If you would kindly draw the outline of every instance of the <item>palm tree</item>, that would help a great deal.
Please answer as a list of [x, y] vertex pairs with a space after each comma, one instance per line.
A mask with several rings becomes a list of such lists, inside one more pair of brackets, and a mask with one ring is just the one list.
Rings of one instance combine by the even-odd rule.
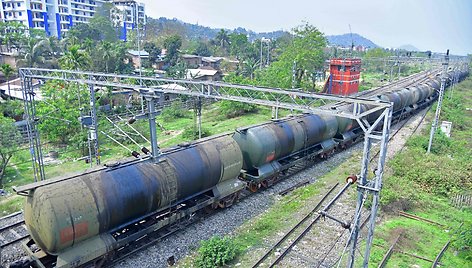
[[225, 49], [229, 43], [229, 37], [227, 32], [223, 29], [221, 29], [218, 33], [216, 37], [216, 41], [217, 39], [220, 46], [221, 47]]
[[4, 75], [7, 81], [8, 89], [8, 99], [11, 99], [10, 84], [10, 79], [14, 72], [14, 69], [8, 64], [2, 64], [0, 67], [0, 69]]
[[105, 67], [107, 74], [109, 71], [109, 63], [112, 58], [113, 58], [114, 54], [114, 50], [112, 44], [108, 42], [102, 42], [100, 50], [101, 50], [102, 58], [105, 62]]
[[37, 40], [33, 38], [29, 38], [27, 42], [26, 46], [23, 50], [23, 59], [18, 60], [18, 64], [23, 66], [32, 67], [36, 67], [40, 66], [43, 67], [53, 65], [53, 60], [45, 58], [52, 53], [51, 49], [49, 45], [49, 40], [45, 39], [41, 40], [38, 43]]
[[69, 48], [65, 53], [59, 60], [62, 69], [77, 70], [83, 69], [89, 67], [91, 59], [88, 53], [80, 49], [78, 45], [74, 45], [69, 47]]
[[243, 74], [250, 77], [251, 81], [252, 80], [254, 79], [254, 75], [256, 71], [259, 67], [259, 61], [252, 58], [248, 58], [243, 64]]

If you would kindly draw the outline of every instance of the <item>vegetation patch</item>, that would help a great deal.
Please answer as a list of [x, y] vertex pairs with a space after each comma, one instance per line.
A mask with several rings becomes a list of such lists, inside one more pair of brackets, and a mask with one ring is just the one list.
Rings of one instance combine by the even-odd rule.
[[216, 236], [206, 241], [202, 241], [198, 253], [195, 263], [197, 267], [205, 268], [209, 268], [221, 266], [225, 265], [232, 261], [236, 255], [237, 251], [237, 247], [231, 239], [227, 237], [221, 238]]
[[[471, 247], [472, 235], [472, 210], [468, 208], [457, 208], [452, 205], [450, 199], [454, 194], [471, 192], [472, 188], [472, 121], [471, 112], [464, 108], [472, 106], [472, 79], [469, 78], [455, 87], [452, 98], [448, 91], [442, 107], [441, 120], [451, 121], [453, 125], [451, 137], [447, 137], [440, 131], [435, 135], [430, 155], [426, 153], [429, 137], [429, 128], [425, 128], [424, 132], [409, 139], [406, 150], [394, 157], [389, 163], [390, 170], [386, 177], [381, 196], [381, 208], [388, 219], [377, 228], [371, 258], [371, 265], [377, 266], [390, 245], [390, 238], [400, 229], [404, 229], [405, 233], [399, 245], [399, 250], [408, 253], [434, 260], [441, 249], [448, 241], [452, 241], [451, 246], [446, 252], [441, 261], [446, 267], [467, 267], [472, 259]], [[429, 262], [411, 257], [400, 252], [395, 252], [389, 262], [399, 267], [409, 267], [414, 264], [423, 267], [431, 266]], [[441, 226], [396, 216], [395, 211], [406, 211], [442, 224]], [[435, 108], [434, 106], [429, 116], [433, 115]]]

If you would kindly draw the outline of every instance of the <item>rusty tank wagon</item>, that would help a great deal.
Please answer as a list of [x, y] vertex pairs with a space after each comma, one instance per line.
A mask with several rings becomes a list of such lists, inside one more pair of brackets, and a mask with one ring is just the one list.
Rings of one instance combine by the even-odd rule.
[[[41, 250], [36, 255], [45, 254], [56, 257], [57, 267], [86, 263], [116, 248], [119, 240], [114, 234], [123, 230], [126, 226], [143, 220], [152, 214], [163, 213], [189, 200], [193, 201], [204, 195], [204, 205], [224, 207], [231, 204], [237, 197], [237, 193], [244, 188], [245, 184], [237, 179], [242, 166], [242, 155], [238, 145], [230, 136], [225, 135], [187, 144], [164, 153], [156, 163], [151, 159], [126, 163], [29, 190], [18, 191], [28, 191], [24, 212], [26, 225], [32, 238]], [[183, 215], [170, 215], [176, 219]]]

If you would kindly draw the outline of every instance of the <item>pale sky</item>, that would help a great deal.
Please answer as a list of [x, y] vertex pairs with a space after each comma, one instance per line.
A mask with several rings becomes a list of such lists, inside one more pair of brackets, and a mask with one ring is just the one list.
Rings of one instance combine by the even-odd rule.
[[349, 23], [354, 33], [358, 33], [368, 38], [378, 45], [385, 47], [396, 47], [407, 44], [413, 45], [421, 50], [430, 50], [438, 52], [444, 52], [449, 48], [454, 55], [464, 55], [472, 52], [472, 0], [322, 0], [292, 0], [288, 1], [266, 0], [137, 0], [146, 4], [146, 12], [148, 16], [156, 18], [162, 17], [175, 18], [191, 23], [197, 23], [204, 26], [231, 29], [241, 27], [258, 32], [264, 32], [278, 30], [289, 30], [305, 21], [317, 27], [327, 35], [349, 33]]

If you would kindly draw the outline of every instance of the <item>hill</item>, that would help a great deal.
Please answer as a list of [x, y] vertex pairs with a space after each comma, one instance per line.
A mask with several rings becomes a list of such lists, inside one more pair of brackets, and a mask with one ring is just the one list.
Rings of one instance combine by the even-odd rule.
[[335, 35], [330, 35], [326, 36], [330, 45], [334, 45], [344, 47], [350, 47], [353, 40], [355, 46], [359, 46], [360, 45], [364, 47], [374, 48], [379, 47], [379, 46], [374, 43], [370, 40], [358, 34], [354, 33], [352, 35], [352, 40], [351, 38], [351, 34], [347, 33], [349, 34]]
[[[177, 19], [170, 19], [162, 17], [157, 19], [149, 18], [148, 17], [147, 26], [145, 26], [154, 30], [156, 34], [169, 32], [178, 33], [190, 39], [214, 39], [218, 33], [223, 28], [213, 28], [185, 22]], [[240, 27], [233, 29], [225, 29], [226, 31], [238, 33], [247, 35], [250, 42], [251, 41], [262, 38], [276, 39], [288, 33], [289, 32], [281, 30], [275, 31], [258, 33], [251, 30]], [[330, 35], [326, 36], [330, 44], [345, 47], [350, 47], [351, 43], [351, 34], [345, 34], [341, 35]], [[374, 48], [378, 46], [370, 40], [358, 34], [353, 33], [352, 38], [356, 46], [360, 45], [367, 47]]]
[[[179, 33], [185, 36], [190, 39], [211, 39], [215, 38], [218, 33], [222, 28], [212, 28], [195, 24], [184, 22], [180, 20], [176, 19], [170, 19], [162, 17], [158, 19], [148, 18], [147, 27], [152, 27], [155, 31], [160, 32], [168, 32]], [[239, 33], [247, 35], [250, 41], [264, 37], [265, 38], [275, 39], [285, 34], [286, 32], [281, 30], [277, 31], [257, 33], [251, 30], [246, 29], [241, 27], [231, 30], [226, 28], [225, 31]]]
[[405, 44], [407, 45], [403, 45], [399, 47], [397, 48], [399, 49], [409, 51], [420, 51], [419, 49], [414, 46], [410, 44]]

